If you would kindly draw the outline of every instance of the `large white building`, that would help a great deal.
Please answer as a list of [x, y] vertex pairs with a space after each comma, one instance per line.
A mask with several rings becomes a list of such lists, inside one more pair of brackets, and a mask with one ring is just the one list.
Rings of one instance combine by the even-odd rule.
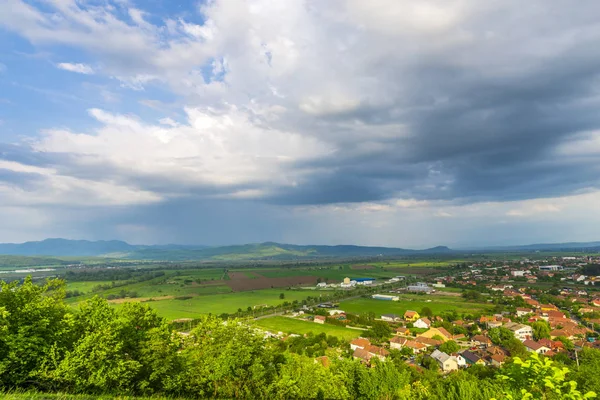
[[559, 271], [563, 269], [563, 266], [557, 265], [549, 265], [545, 266], [539, 266], [539, 270], [542, 271]]

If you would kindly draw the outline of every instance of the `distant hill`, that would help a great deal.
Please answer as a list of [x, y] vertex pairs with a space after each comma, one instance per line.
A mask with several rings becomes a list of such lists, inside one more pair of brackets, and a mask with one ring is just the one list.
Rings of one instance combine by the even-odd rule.
[[325, 257], [359, 257], [449, 253], [453, 251], [444, 246], [421, 250], [414, 250], [398, 248], [360, 246], [348, 245], [329, 246], [319, 245], [302, 245], [282, 244], [273, 242], [215, 247], [184, 245], [132, 245], [122, 241], [97, 241], [54, 239], [47, 239], [42, 241], [17, 244], [0, 244], [0, 254], [30, 256], [98, 256], [127, 259], [150, 260], [223, 260], [284, 259], [305, 259]]
[[600, 251], [600, 242], [597, 241], [593, 242], [575, 242], [553, 243], [521, 245], [507, 246], [494, 246], [481, 249], [479, 250], [506, 251], [528, 252], [535, 251], [541, 251], [545, 252], [552, 251], [558, 252], [563, 251]]

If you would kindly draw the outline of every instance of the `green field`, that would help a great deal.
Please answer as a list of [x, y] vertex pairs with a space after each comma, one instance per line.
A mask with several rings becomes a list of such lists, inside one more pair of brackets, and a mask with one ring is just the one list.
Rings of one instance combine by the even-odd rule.
[[[218, 315], [223, 313], [227, 313], [231, 314], [235, 313], [240, 309], [245, 310], [249, 307], [264, 305], [273, 306], [281, 304], [285, 301], [291, 302], [295, 300], [301, 301], [310, 295], [314, 295], [314, 291], [310, 290], [265, 289], [263, 290], [198, 296], [183, 300], [174, 299], [157, 301], [151, 301], [144, 303], [149, 305], [156, 310], [158, 314], [170, 320], [182, 318], [194, 318], [209, 313]], [[280, 293], [284, 293], [285, 299], [279, 299]]]
[[275, 333], [280, 332], [300, 334], [305, 334], [311, 332], [315, 334], [323, 333], [345, 339], [350, 340], [360, 336], [363, 331], [326, 324], [318, 324], [313, 322], [300, 320], [286, 317], [273, 317], [255, 321], [257, 326]]
[[[478, 312], [491, 309], [491, 305], [480, 303], [473, 303], [467, 302], [458, 297], [443, 296], [433, 297], [416, 296], [412, 297], [408, 296], [401, 296], [400, 301], [389, 301], [364, 298], [349, 300], [340, 302], [339, 308], [349, 313], [363, 314], [364, 313], [373, 312], [378, 316], [382, 314], [391, 313], [403, 315], [406, 310], [412, 310], [420, 312], [423, 307], [429, 307], [435, 315], [445, 311], [455, 310], [459, 313], [469, 313]], [[432, 302], [426, 302], [429, 298]]]

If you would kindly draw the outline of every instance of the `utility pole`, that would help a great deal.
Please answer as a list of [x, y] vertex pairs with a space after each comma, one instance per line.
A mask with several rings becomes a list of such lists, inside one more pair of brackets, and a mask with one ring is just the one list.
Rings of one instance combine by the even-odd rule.
[[576, 363], [579, 370], [579, 365], [578, 354], [577, 350], [575, 350]]

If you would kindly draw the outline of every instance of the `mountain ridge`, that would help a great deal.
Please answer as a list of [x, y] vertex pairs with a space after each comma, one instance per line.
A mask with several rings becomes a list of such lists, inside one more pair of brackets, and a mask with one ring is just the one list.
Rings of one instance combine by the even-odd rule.
[[0, 244], [0, 254], [27, 256], [94, 256], [118, 258], [158, 260], [191, 260], [214, 259], [259, 259], [264, 258], [279, 259], [334, 257], [383, 256], [426, 253], [440, 253], [453, 251], [444, 246], [439, 246], [429, 249], [418, 250], [399, 248], [372, 246], [344, 245], [300, 245], [271, 242], [211, 247], [199, 245], [132, 245], [126, 242], [117, 240], [101, 241], [75, 240], [51, 238], [40, 241], [32, 241], [21, 243], [8, 243]]

